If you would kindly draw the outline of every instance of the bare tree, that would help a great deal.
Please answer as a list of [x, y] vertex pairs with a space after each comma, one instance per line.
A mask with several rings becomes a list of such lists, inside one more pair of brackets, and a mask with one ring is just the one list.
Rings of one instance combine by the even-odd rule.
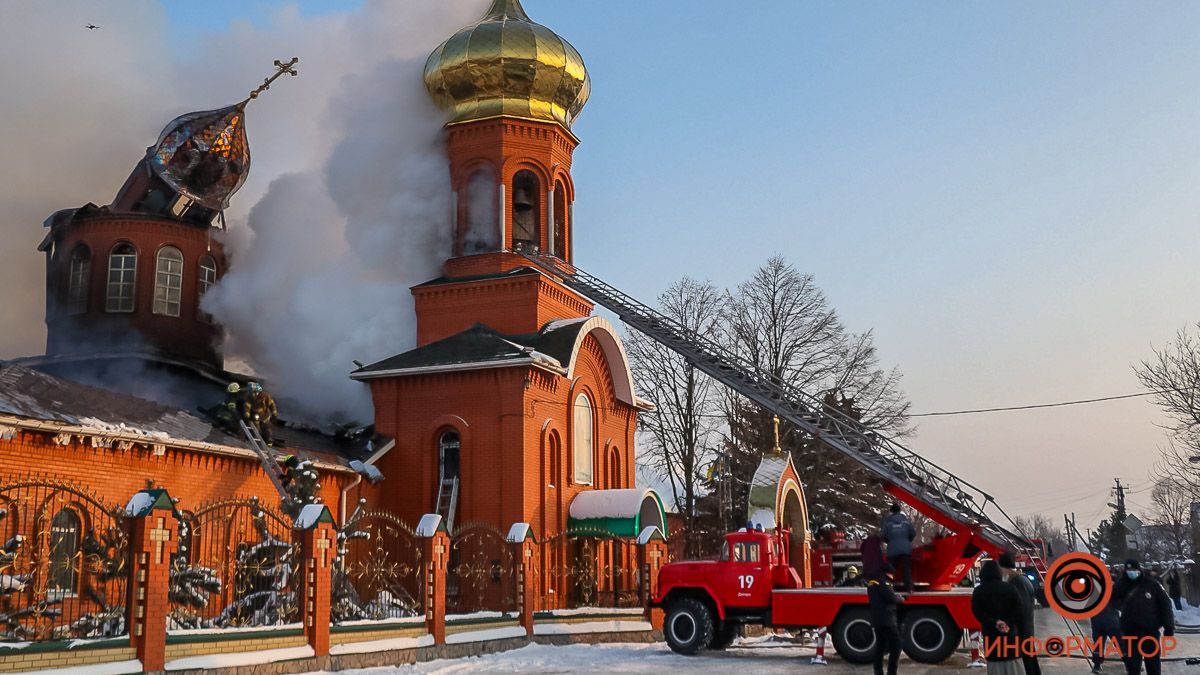
[[1151, 498], [1153, 523], [1158, 529], [1162, 540], [1161, 544], [1163, 549], [1159, 557], [1186, 557], [1191, 538], [1190, 523], [1191, 504], [1195, 499], [1195, 493], [1187, 483], [1171, 478], [1160, 478], [1152, 489]]
[[[1167, 427], [1174, 440], [1186, 449], [1189, 457], [1200, 453], [1200, 341], [1186, 327], [1178, 332], [1174, 341], [1154, 351], [1154, 357], [1144, 361], [1134, 369], [1143, 386], [1153, 392], [1154, 400], [1171, 421]], [[1194, 469], [1184, 473], [1195, 474]]]
[[[697, 502], [701, 494], [707, 468], [715, 457], [714, 446], [720, 439], [716, 432], [719, 422], [716, 382], [690, 365], [678, 354], [636, 331], [631, 331], [626, 345], [631, 364], [637, 374], [640, 393], [655, 404], [656, 409], [639, 417], [644, 466], [667, 481], [674, 504], [683, 522], [686, 555], [697, 556], [702, 548], [699, 538], [704, 535], [697, 526]], [[723, 294], [709, 282], [702, 282], [685, 277], [675, 283], [658, 297], [661, 312], [700, 335], [711, 336], [720, 332]]]
[[[1026, 537], [1042, 540], [1047, 546], [1052, 559], [1069, 551], [1068, 541], [1065, 532], [1065, 526], [1059, 525], [1056, 520], [1042, 514], [1034, 514], [1030, 516], [1017, 516], [1014, 521], [1020, 534]], [[1047, 564], [1051, 561], [1047, 560]]]
[[[899, 387], [899, 372], [881, 370], [871, 333], [849, 334], [811, 275], [801, 273], [780, 256], [771, 257], [751, 278], [729, 294], [725, 317], [729, 347], [755, 365], [763, 374], [818, 396], [832, 391], [840, 398], [839, 407], [877, 431], [895, 435], [909, 432], [906, 415], [909, 405]], [[838, 454], [793, 426], [782, 424], [780, 446], [791, 454], [806, 485], [813, 530], [830, 524], [860, 535], [878, 526], [878, 514], [892, 499], [883, 493], [881, 483], [851, 460]], [[771, 415], [730, 391], [723, 402], [732, 447], [736, 449], [731, 477], [738, 489], [737, 510], [744, 515], [747, 485], [762, 456], [775, 446]]]

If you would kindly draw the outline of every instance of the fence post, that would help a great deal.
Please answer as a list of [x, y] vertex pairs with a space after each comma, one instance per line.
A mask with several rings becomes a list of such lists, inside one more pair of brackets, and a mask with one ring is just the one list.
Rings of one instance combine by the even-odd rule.
[[178, 525], [172, 500], [165, 489], [146, 489], [134, 494], [126, 507], [125, 513], [130, 519], [130, 551], [131, 561], [127, 625], [130, 631], [131, 645], [145, 672], [163, 671], [165, 667], [165, 655], [171, 559], [178, 546]]
[[327, 507], [322, 504], [310, 504], [303, 507], [293, 523], [293, 536], [300, 538], [301, 557], [299, 590], [301, 601], [303, 630], [307, 642], [317, 657], [329, 655], [330, 642], [332, 566], [336, 552], [336, 531], [333, 518]]
[[423, 538], [423, 551], [422, 574], [424, 589], [424, 601], [427, 629], [434, 639], [434, 644], [445, 644], [446, 630], [445, 620], [446, 610], [446, 567], [449, 556], [450, 540], [443, 526], [442, 517], [438, 514], [426, 514], [421, 518], [416, 531], [417, 536]]
[[639, 585], [642, 591], [642, 600], [646, 618], [654, 629], [662, 629], [664, 620], [663, 610], [651, 607], [650, 603], [657, 594], [659, 570], [667, 561], [668, 550], [665, 538], [660, 530], [654, 526], [646, 526], [639, 535], [637, 540], [640, 556], [640, 563]]
[[534, 634], [534, 615], [536, 600], [536, 584], [532, 582], [534, 559], [534, 543], [529, 524], [520, 522], [512, 525], [507, 536], [507, 541], [513, 548], [513, 554], [516, 561], [515, 577], [517, 606], [520, 623], [526, 630], [528, 637]]

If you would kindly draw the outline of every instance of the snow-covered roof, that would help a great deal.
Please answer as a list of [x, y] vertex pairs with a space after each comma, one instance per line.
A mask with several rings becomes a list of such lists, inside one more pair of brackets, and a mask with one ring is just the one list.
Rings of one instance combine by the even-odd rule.
[[653, 490], [633, 488], [626, 489], [590, 490], [582, 492], [575, 497], [569, 508], [570, 517], [578, 519], [609, 518], [627, 518], [637, 516], [644, 500], [648, 497], [658, 500]]

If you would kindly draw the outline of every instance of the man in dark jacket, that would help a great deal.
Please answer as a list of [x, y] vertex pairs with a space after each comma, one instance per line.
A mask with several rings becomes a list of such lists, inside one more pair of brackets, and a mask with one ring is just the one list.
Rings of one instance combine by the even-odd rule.
[[988, 560], [983, 564], [979, 575], [980, 583], [972, 594], [972, 611], [981, 625], [981, 631], [984, 641], [984, 654], [988, 662], [988, 672], [1023, 672], [1020, 656], [1018, 627], [1020, 623], [1022, 610], [1021, 600], [1014, 586], [1004, 581], [998, 563], [994, 560]]
[[886, 650], [888, 656], [888, 675], [896, 675], [901, 648], [901, 643], [898, 628], [897, 605], [904, 600], [896, 594], [891, 585], [891, 579], [894, 569], [890, 564], [884, 563], [881, 573], [867, 582], [867, 591], [871, 621], [875, 636], [874, 671], [875, 675], [883, 675], [883, 658]]
[[1167, 577], [1167, 586], [1168, 594], [1171, 599], [1176, 610], [1183, 610], [1181, 599], [1182, 597], [1181, 581], [1178, 568], [1171, 570]]
[[[1128, 675], [1139, 675], [1144, 658], [1147, 675], [1161, 675], [1160, 654], [1157, 649], [1151, 650], [1149, 640], [1143, 649], [1137, 648], [1142, 638], [1152, 638], [1157, 642], [1161, 636], [1174, 636], [1174, 615], [1169, 597], [1160, 584], [1149, 575], [1143, 574], [1139, 561], [1131, 559], [1125, 563], [1124, 576], [1113, 591], [1120, 603], [1120, 626], [1126, 647], [1125, 664]], [[1143, 657], [1143, 652], [1153, 651], [1152, 655]]]
[[[1011, 553], [1006, 552], [999, 557], [998, 562], [1003, 576], [1018, 592], [1022, 604], [1021, 621], [1016, 628], [1021, 640], [1035, 637], [1034, 611], [1035, 601], [1035, 591], [1032, 583], [1022, 571], [1017, 569], [1014, 558]], [[1022, 659], [1024, 663], [1026, 675], [1041, 675], [1040, 667], [1036, 655], [1022, 653]]]
[[911, 592], [913, 588], [911, 565], [912, 543], [915, 537], [915, 529], [909, 519], [902, 511], [899, 503], [892, 503], [890, 510], [890, 514], [882, 523], [881, 534], [886, 546], [887, 561], [897, 570], [903, 570], [904, 582], [904, 590]]
[[1101, 673], [1101, 666], [1105, 659], [1104, 655], [1111, 641], [1115, 639], [1119, 641], [1121, 633], [1119, 623], [1120, 619], [1118, 610], [1120, 602], [1114, 593], [1104, 608], [1097, 614], [1091, 618], [1091, 631], [1092, 639], [1101, 641], [1098, 650], [1094, 652], [1092, 660], [1093, 664], [1092, 673], [1096, 674]]

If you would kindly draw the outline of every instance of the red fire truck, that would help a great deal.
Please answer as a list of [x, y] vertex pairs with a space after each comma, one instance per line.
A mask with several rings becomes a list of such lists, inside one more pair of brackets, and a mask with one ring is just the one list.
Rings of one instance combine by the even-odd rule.
[[[760, 368], [751, 361], [636, 300], [598, 278], [561, 261], [529, 251], [520, 253], [542, 271], [617, 314], [625, 323], [682, 356], [690, 364], [834, 451], [845, 455], [881, 479], [889, 493], [944, 529], [942, 533], [912, 553], [912, 575], [918, 591], [909, 595], [901, 609], [903, 647], [913, 660], [940, 662], [956, 648], [962, 629], [978, 627], [970, 610], [970, 590], [956, 588], [981, 556], [1030, 549], [1029, 542], [1000, 523], [1012, 521], [987, 493], [890, 438], [865, 427], [858, 419]], [[787, 522], [763, 523], [766, 532], [749, 529], [727, 534], [720, 560], [671, 563], [661, 569], [654, 605], [666, 609], [665, 633], [671, 648], [685, 654], [729, 645], [739, 624], [757, 624], [775, 627], [831, 627], [834, 646], [843, 658], [860, 664], [870, 657], [874, 639], [868, 623], [865, 589], [803, 587], [813, 577], [811, 569], [794, 570], [789, 558], [798, 555], [790, 547]]]

